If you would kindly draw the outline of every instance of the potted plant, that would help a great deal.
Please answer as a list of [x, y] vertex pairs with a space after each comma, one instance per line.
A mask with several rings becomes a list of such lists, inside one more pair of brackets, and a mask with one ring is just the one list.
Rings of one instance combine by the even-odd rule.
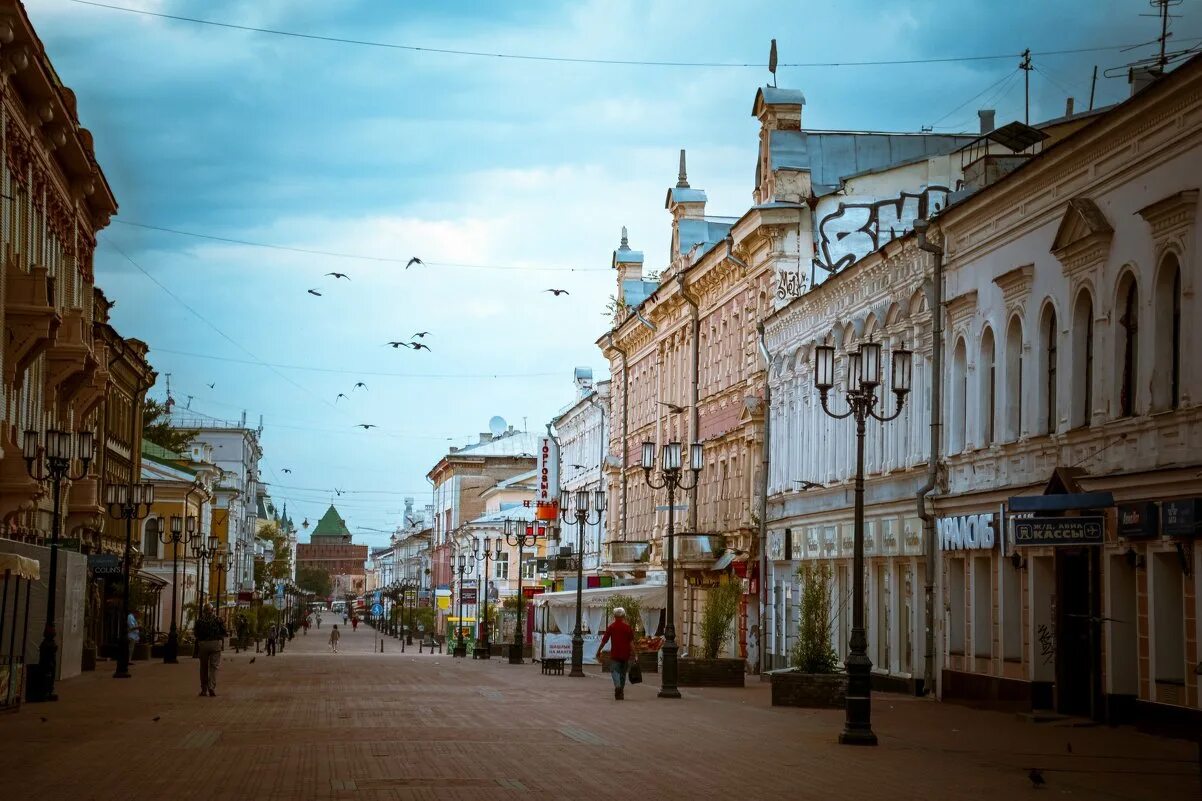
[[707, 686], [711, 687], [744, 686], [745, 660], [738, 658], [726, 658], [718, 656], [727, 638], [742, 596], [742, 590], [738, 581], [727, 580], [707, 592], [701, 618], [702, 656], [678, 659], [678, 685], [688, 687]]
[[800, 617], [800, 627], [797, 640], [790, 655], [792, 668], [770, 672], [772, 705], [812, 708], [841, 708], [845, 705], [846, 687], [846, 675], [838, 670], [838, 658], [831, 644], [832, 623], [830, 616], [832, 589], [832, 569], [827, 563], [805, 563], [797, 570], [802, 582]]
[[[616, 594], [607, 599], [605, 610], [605, 622], [613, 621], [613, 610], [617, 608], [624, 609], [627, 621], [636, 635], [635, 645], [640, 651], [639, 662], [641, 669], [654, 671], [658, 669], [656, 665], [657, 658], [655, 654], [645, 654], [639, 645], [640, 639], [638, 635], [641, 629], [641, 603], [630, 595]], [[608, 673], [610, 669], [610, 663], [609, 650], [596, 654], [602, 673]]]

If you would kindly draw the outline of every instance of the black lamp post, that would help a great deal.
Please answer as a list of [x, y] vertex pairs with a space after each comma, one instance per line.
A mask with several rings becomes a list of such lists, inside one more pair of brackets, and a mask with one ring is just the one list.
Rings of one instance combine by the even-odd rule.
[[222, 587], [225, 583], [225, 575], [229, 570], [233, 561], [233, 553], [227, 545], [224, 549], [218, 549], [213, 561], [217, 572], [216, 605], [218, 617], [220, 618], [222, 609], [221, 602]]
[[668, 508], [666, 575], [667, 590], [666, 605], [665, 638], [663, 649], [663, 673], [659, 698], [681, 698], [677, 687], [678, 667], [678, 651], [674, 619], [674, 533], [675, 493], [677, 489], [689, 490], [695, 487], [703, 464], [703, 451], [701, 443], [693, 443], [690, 448], [690, 469], [693, 475], [691, 484], [683, 482], [681, 465], [682, 445], [678, 442], [669, 442], [663, 447], [660, 470], [660, 480], [652, 480], [652, 471], [655, 465], [656, 447], [655, 442], [644, 442], [642, 446], [642, 462], [646, 483], [653, 489], [667, 488]]
[[453, 650], [453, 657], [466, 657], [466, 645], [463, 634], [464, 629], [463, 622], [463, 610], [464, 576], [468, 573], [467, 555], [466, 551], [460, 551], [456, 562], [452, 564], [452, 570], [459, 576], [458, 609], [457, 627], [458, 631], [458, 641]]
[[483, 596], [477, 595], [477, 609], [483, 609], [482, 622], [483, 640], [482, 638], [483, 658], [491, 658], [491, 650], [488, 615], [488, 583], [489, 579], [488, 568], [490, 559], [501, 559], [501, 540], [499, 536], [495, 541], [495, 557], [493, 552], [494, 542], [491, 537], [484, 537], [483, 542], [483, 549], [479, 539], [473, 537], [473, 548], [472, 555], [475, 560], [483, 563]]
[[912, 380], [912, 353], [902, 346], [892, 352], [892, 389], [896, 398], [896, 408], [892, 414], [881, 415], [875, 410], [878, 400], [876, 389], [881, 382], [881, 344], [869, 341], [862, 343], [857, 351], [848, 354], [846, 399], [849, 409], [836, 415], [828, 406], [828, 394], [835, 382], [835, 347], [821, 344], [815, 348], [815, 386], [819, 391], [823, 411], [832, 418], [839, 419], [854, 416], [856, 427], [856, 471], [854, 497], [853, 604], [853, 621], [846, 666], [848, 680], [844, 728], [839, 737], [840, 744], [877, 745], [877, 738], [871, 727], [871, 661], [868, 655], [864, 618], [864, 441], [866, 420], [870, 418], [883, 422], [894, 420], [901, 412]]
[[[583, 641], [582, 608], [584, 535], [585, 524], [598, 525], [606, 507], [606, 493], [599, 489], [591, 493], [587, 490], [581, 489], [573, 493], [563, 489], [560, 493], [559, 506], [561, 518], [566, 524], [574, 518], [578, 526], [578, 538], [576, 552], [576, 570], [577, 574], [575, 626], [572, 637], [571, 666], [570, 677], [586, 677], [583, 668]], [[596, 520], [590, 520], [590, 512], [596, 512]], [[575, 505], [569, 510], [569, 502], [574, 497]]]
[[509, 657], [509, 664], [523, 664], [523, 633], [522, 628], [523, 612], [525, 605], [522, 587], [523, 572], [523, 550], [526, 545], [534, 546], [537, 541], [537, 523], [528, 524], [520, 520], [506, 520], [505, 540], [511, 547], [515, 545], [518, 549], [517, 569], [518, 573], [518, 585], [515, 630], [514, 638]]
[[149, 483], [139, 483], [127, 485], [107, 485], [105, 493], [105, 501], [110, 518], [126, 520], [126, 533], [123, 564], [123, 585], [122, 613], [119, 626], [120, 640], [117, 651], [117, 666], [113, 678], [129, 678], [129, 636], [128, 627], [130, 591], [130, 565], [132, 542], [133, 521], [143, 519], [149, 514], [154, 498], [154, 485]]
[[206, 538], [201, 535], [190, 541], [194, 555], [198, 561], [199, 584], [198, 605], [204, 603], [207, 594], [206, 589], [205, 561], [210, 561], [217, 551], [218, 545], [218, 538], [211, 534]]
[[411, 594], [411, 598], [409, 612], [409, 625], [405, 633], [406, 645], [413, 645], [412, 633], [415, 623], [415, 612], [417, 605], [420, 586], [418, 581], [411, 579], [407, 579], [402, 582], [402, 589]]
[[[31, 680], [26, 699], [32, 702], [57, 701], [54, 689], [58, 652], [55, 621], [56, 608], [58, 548], [61, 525], [61, 488], [64, 480], [75, 481], [86, 477], [93, 455], [94, 439], [92, 431], [73, 433], [54, 429], [45, 431], [45, 448], [41, 445], [39, 432], [28, 429], [24, 434], [23, 455], [29, 475], [37, 481], [51, 480], [53, 494], [52, 525], [46, 618], [39, 653], [39, 663], [36, 671], [30, 671]], [[73, 458], [79, 459], [81, 469], [77, 475], [70, 470]]]
[[170, 519], [170, 528], [160, 527], [159, 538], [164, 545], [171, 545], [173, 566], [172, 579], [172, 590], [171, 619], [168, 639], [164, 649], [164, 663], [171, 664], [178, 663], [178, 635], [177, 612], [177, 597], [179, 590], [177, 574], [178, 560], [178, 552], [181, 544], [186, 542], [190, 532], [194, 530], [195, 518], [190, 516], [187, 519], [187, 532], [185, 532], [184, 518], [174, 515]]

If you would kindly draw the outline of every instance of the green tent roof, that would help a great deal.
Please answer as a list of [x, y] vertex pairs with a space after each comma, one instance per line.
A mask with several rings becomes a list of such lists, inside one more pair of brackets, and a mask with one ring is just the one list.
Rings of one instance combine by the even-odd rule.
[[313, 536], [329, 536], [350, 537], [351, 534], [345, 522], [333, 505], [331, 505], [318, 522], [312, 533]]

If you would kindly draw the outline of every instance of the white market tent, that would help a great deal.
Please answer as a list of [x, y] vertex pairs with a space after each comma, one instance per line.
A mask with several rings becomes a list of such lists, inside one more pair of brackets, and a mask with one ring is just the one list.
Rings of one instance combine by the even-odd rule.
[[[611, 598], [618, 595], [631, 597], [639, 601], [641, 609], [641, 619], [644, 631], [653, 633], [657, 627], [661, 611], [666, 607], [667, 591], [666, 585], [653, 585], [641, 584], [585, 589], [581, 591], [583, 612], [591, 632], [598, 633], [604, 628], [606, 606]], [[537, 610], [549, 613], [562, 633], [571, 633], [575, 624], [576, 589], [535, 595], [533, 600]], [[543, 618], [541, 614], [534, 619], [540, 622]]]

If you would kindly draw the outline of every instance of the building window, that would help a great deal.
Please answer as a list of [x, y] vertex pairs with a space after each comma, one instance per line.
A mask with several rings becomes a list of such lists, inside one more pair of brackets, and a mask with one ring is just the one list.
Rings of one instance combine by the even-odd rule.
[[1156, 369], [1152, 381], [1153, 405], [1156, 410], [1175, 409], [1181, 404], [1181, 273], [1176, 255], [1169, 252], [1162, 261], [1155, 286], [1155, 314], [1153, 320], [1155, 331], [1155, 349]]
[[1011, 321], [1007, 331], [1005, 357], [1005, 376], [1006, 398], [1005, 408], [1006, 420], [1006, 440], [1011, 441], [1018, 439], [1023, 433], [1023, 341], [1022, 325], [1020, 319], [1016, 316]]
[[961, 558], [951, 558], [947, 560], [948, 578], [948, 606], [949, 610], [948, 631], [948, 648], [950, 653], [960, 655], [965, 654], [965, 617], [966, 609], [965, 586], [965, 560]]
[[967, 410], [967, 371], [965, 342], [961, 338], [956, 345], [952, 362], [951, 402], [952, 410], [949, 432], [949, 453], [958, 453], [964, 450], [966, 442]]
[[522, 566], [522, 576], [524, 580], [536, 578], [537, 561], [533, 559], [526, 559]]
[[1137, 287], [1133, 277], [1128, 274], [1124, 289], [1121, 293], [1122, 314], [1119, 319], [1122, 336], [1121, 367], [1119, 394], [1120, 416], [1127, 417], [1134, 415], [1137, 388], [1138, 324], [1138, 302]]
[[509, 576], [509, 557], [508, 553], [503, 553], [501, 559], [494, 562], [494, 579], [499, 580], [508, 580]]
[[980, 405], [979, 414], [981, 422], [981, 445], [992, 445], [995, 441], [996, 401], [996, 372], [994, 339], [991, 328], [986, 327], [982, 333], [979, 364], [980, 388]]
[[142, 549], [146, 559], [158, 559], [160, 542], [159, 537], [161, 522], [160, 518], [152, 517], [145, 522], [143, 533], [143, 545]]
[[992, 626], [993, 614], [992, 591], [992, 557], [977, 557], [972, 560], [973, 575], [972, 596], [973, 624], [973, 656], [980, 658], [992, 658]]
[[1046, 312], [1043, 328], [1044, 334], [1043, 352], [1045, 361], [1044, 390], [1044, 432], [1048, 434], [1056, 433], [1057, 427], [1057, 374], [1058, 366], [1056, 316], [1054, 308], [1049, 305]]
[[1081, 290], [1074, 306], [1072, 348], [1073, 368], [1072, 397], [1074, 401], [1070, 426], [1074, 428], [1091, 424], [1093, 401], [1092, 397], [1093, 383], [1093, 308], [1091, 296], [1087, 290]]

